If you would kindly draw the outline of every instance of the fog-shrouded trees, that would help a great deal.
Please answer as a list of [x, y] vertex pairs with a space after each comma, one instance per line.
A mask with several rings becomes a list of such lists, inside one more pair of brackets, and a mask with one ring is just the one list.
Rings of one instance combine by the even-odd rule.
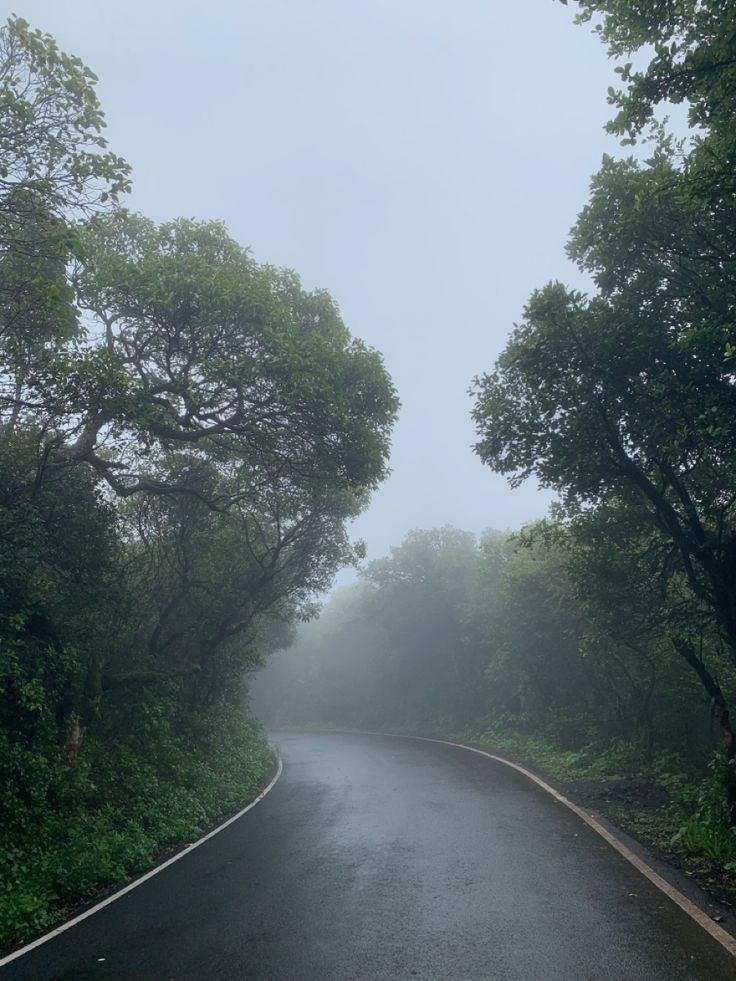
[[643, 759], [674, 751], [701, 767], [714, 749], [708, 701], [686, 659], [672, 656], [674, 641], [689, 643], [712, 679], [719, 675], [724, 691], [730, 692], [736, 679], [718, 650], [717, 634], [693, 606], [694, 601], [683, 582], [661, 584], [657, 560], [641, 537], [641, 523], [616, 514], [617, 543], [601, 534], [600, 521], [611, 520], [611, 512], [600, 510], [584, 522], [550, 519], [529, 525], [514, 535], [487, 532], [479, 539], [453, 528], [414, 531], [387, 558], [368, 564], [359, 583], [334, 595], [318, 619], [297, 628], [294, 649], [278, 653], [254, 684], [255, 706], [269, 722], [437, 733], [480, 731], [486, 725], [502, 726], [565, 747], [627, 745]]
[[453, 527], [411, 532], [386, 558], [369, 563], [361, 574], [361, 582], [332, 598], [319, 619], [298, 629], [296, 649], [277, 656], [265, 679], [255, 678], [257, 703], [276, 721], [321, 722], [346, 726], [410, 728], [422, 724], [435, 727], [442, 718], [456, 723], [483, 710], [484, 651], [468, 641], [466, 607], [477, 573], [478, 555], [474, 536]]
[[409, 533], [400, 545], [392, 549], [389, 557], [369, 563], [364, 573], [365, 582], [370, 586], [364, 600], [368, 617], [381, 624], [388, 661], [378, 681], [379, 691], [386, 682], [396, 701], [393, 712], [395, 719], [437, 718], [446, 715], [455, 719], [475, 714], [482, 704], [478, 683], [482, 676], [483, 664], [478, 662], [474, 651], [465, 641], [465, 605], [474, 578], [477, 553], [474, 537], [466, 532], [448, 526], [430, 531], [420, 530]]

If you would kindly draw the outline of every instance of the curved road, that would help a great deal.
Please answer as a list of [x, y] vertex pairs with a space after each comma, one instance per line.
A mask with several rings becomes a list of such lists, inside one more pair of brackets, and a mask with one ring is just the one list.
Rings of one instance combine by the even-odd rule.
[[186, 981], [379, 981], [386, 979], [440, 981], [722, 981], [735, 977], [733, 958], [576, 817], [519, 774], [484, 757], [448, 746], [387, 737], [284, 733], [274, 735], [285, 765], [284, 773], [269, 795], [245, 816], [186, 857], [103, 910], [1, 970], [2, 979], [146, 979]]

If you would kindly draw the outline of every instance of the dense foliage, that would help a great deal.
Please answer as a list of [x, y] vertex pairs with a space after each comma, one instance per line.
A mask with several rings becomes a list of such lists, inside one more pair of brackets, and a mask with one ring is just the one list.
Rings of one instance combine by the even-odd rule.
[[[294, 648], [276, 654], [254, 684], [255, 707], [270, 723], [446, 732], [504, 722], [514, 731], [549, 740], [568, 750], [587, 745], [630, 745], [642, 759], [671, 751], [703, 769], [713, 750], [715, 735], [707, 696], [685, 662], [671, 657], [661, 624], [692, 615], [685, 588], [679, 597], [661, 595], [643, 554], [638, 571], [623, 549], [611, 563], [608, 543], [588, 528], [550, 520], [529, 526], [513, 537], [489, 531], [476, 542], [472, 535], [452, 528], [412, 532], [387, 558], [369, 563], [357, 584], [337, 592], [317, 620], [299, 627]], [[736, 674], [721, 650], [716, 633], [702, 629], [698, 653], [730, 695], [736, 688]]]
[[211, 820], [253, 798], [275, 762], [260, 730], [245, 713], [246, 674], [284, 640], [340, 566], [355, 559], [344, 528], [385, 475], [389, 433], [398, 403], [379, 355], [351, 337], [327, 293], [304, 291], [294, 273], [257, 263], [217, 222], [176, 221], [159, 226], [119, 207], [129, 181], [129, 167], [107, 149], [91, 71], [17, 17], [0, 29], [0, 785], [3, 820], [0, 826], [0, 945], [15, 943], [53, 921], [61, 909], [147, 865], [161, 847], [195, 837]]

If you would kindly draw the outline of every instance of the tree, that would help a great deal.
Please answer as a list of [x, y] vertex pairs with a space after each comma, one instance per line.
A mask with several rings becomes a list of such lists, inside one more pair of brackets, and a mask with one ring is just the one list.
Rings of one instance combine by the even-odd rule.
[[188, 700], [200, 706], [240, 693], [246, 670], [263, 662], [265, 629], [274, 619], [285, 624], [308, 615], [312, 610], [312, 597], [327, 588], [336, 570], [355, 558], [344, 528], [345, 513], [336, 498], [323, 498], [321, 506], [302, 513], [291, 512], [285, 495], [272, 497], [270, 511], [255, 511], [252, 502], [241, 501], [226, 510], [212, 509], [204, 502], [203, 463], [195, 458], [181, 455], [180, 468], [186, 459], [188, 487], [198, 494], [136, 495], [124, 507], [130, 543], [131, 573], [138, 617], [122, 662], [104, 666], [113, 685], [127, 678], [131, 683], [178, 677]]
[[575, 0], [581, 11], [580, 22], [595, 21], [595, 28], [612, 57], [620, 57], [644, 50], [650, 59], [646, 67], [636, 69], [629, 63], [616, 69], [626, 87], [619, 90], [609, 89], [609, 101], [620, 110], [608, 127], [611, 132], [628, 135], [629, 140], [635, 139], [652, 120], [656, 108], [664, 103], [688, 103], [690, 125], [710, 130], [724, 126], [733, 133], [733, 105], [736, 98], [736, 37], [733, 31], [736, 8], [732, 0], [640, 0], [634, 4], [625, 0]]
[[712, 730], [704, 708], [710, 700], [716, 718], [727, 725], [729, 697], [733, 689], [733, 669], [723, 651], [712, 611], [694, 596], [677, 561], [672, 561], [671, 544], [652, 524], [646, 509], [633, 490], [627, 498], [611, 499], [593, 509], [587, 508], [569, 512], [563, 541], [567, 552], [567, 569], [577, 595], [595, 629], [594, 646], [604, 642], [612, 660], [628, 680], [631, 694], [626, 700], [635, 714], [636, 726], [650, 746], [675, 747], [695, 761], [711, 750]]
[[483, 660], [477, 649], [469, 646], [465, 622], [465, 613], [477, 568], [478, 553], [474, 535], [447, 525], [438, 529], [413, 531], [385, 558], [370, 563], [362, 575], [376, 589], [365, 598], [368, 615], [381, 622], [386, 635], [387, 652], [390, 660], [385, 673], [394, 680], [390, 688], [397, 703], [395, 710], [397, 718], [423, 719], [435, 722], [441, 717], [466, 718], [481, 710], [483, 703]]
[[52, 36], [30, 28], [24, 19], [12, 16], [0, 30], [0, 82], [2, 97], [3, 126], [0, 132], [0, 192], [4, 200], [3, 218], [20, 217], [7, 207], [8, 195], [21, 188], [55, 215], [73, 218], [128, 189], [129, 168], [122, 159], [107, 150], [107, 142], [101, 134], [105, 121], [93, 87], [97, 77], [78, 58], [61, 52]]
[[481, 438], [476, 449], [483, 460], [518, 481], [535, 472], [543, 484], [560, 489], [569, 500], [594, 503], [635, 488], [656, 526], [671, 540], [694, 595], [713, 609], [724, 638], [736, 657], [736, 496], [731, 492], [736, 471], [736, 436], [732, 425], [736, 404], [733, 367], [723, 358], [733, 300], [733, 281], [725, 272], [727, 232], [710, 216], [692, 214], [689, 199], [678, 196], [678, 180], [668, 161], [659, 157], [643, 170], [632, 161], [607, 161], [594, 183], [592, 199], [573, 233], [571, 251], [596, 278], [600, 293], [590, 300], [555, 283], [534, 294], [494, 373], [477, 380], [474, 416]]
[[60, 342], [68, 342], [79, 333], [73, 290], [67, 278], [67, 267], [78, 246], [77, 222], [116, 198], [129, 187], [129, 169], [123, 160], [110, 152], [101, 133], [105, 121], [94, 91], [95, 76], [78, 58], [62, 53], [51, 36], [32, 30], [23, 19], [12, 16], [0, 30], [0, 304], [0, 349], [4, 363], [0, 383], [0, 417], [5, 433], [14, 425], [25, 400], [23, 390], [27, 380]]
[[110, 505], [101, 499], [94, 474], [81, 468], [60, 471], [36, 488], [18, 480], [16, 453], [0, 452], [0, 696], [1, 766], [10, 766], [22, 756], [53, 759], [80, 724], [89, 725], [99, 709], [98, 692], [87, 685], [102, 650], [110, 659], [121, 642], [120, 631], [128, 613], [129, 592], [121, 572], [121, 551], [116, 516]]
[[212, 506], [225, 506], [266, 486], [317, 488], [327, 480], [359, 494], [376, 486], [385, 474], [388, 435], [398, 404], [378, 354], [351, 338], [328, 294], [303, 292], [294, 273], [259, 265], [228, 236], [221, 224], [181, 220], [158, 228], [144, 219], [120, 213], [93, 221], [84, 235], [85, 260], [77, 276], [80, 303], [96, 319], [105, 340], [88, 346], [85, 357], [63, 367], [58, 376], [45, 378], [46, 405], [53, 416], [58, 403], [71, 408], [63, 418], [56, 414], [51, 464], [82, 460], [97, 470], [118, 495], [125, 497], [140, 491], [167, 493], [177, 489], [163, 474], [164, 454], [184, 448], [218, 461], [222, 482]]
[[0, 33], [0, 88], [5, 158], [0, 180], [0, 220], [4, 252], [0, 256], [2, 387], [0, 406], [5, 461], [14, 475], [11, 507], [80, 467], [95, 488], [129, 503], [116, 511], [125, 518], [126, 578], [139, 588], [140, 630], [127, 634], [128, 650], [99, 648], [90, 667], [98, 688], [137, 676], [139, 683], [175, 673], [190, 680], [193, 667], [215, 676], [229, 657], [234, 670], [213, 684], [220, 694], [235, 674], [244, 636], [264, 635], [258, 623], [280, 612], [287, 620], [308, 610], [310, 599], [354, 553], [346, 541], [345, 521], [363, 508], [368, 494], [385, 475], [389, 433], [398, 402], [379, 355], [351, 337], [327, 293], [305, 293], [294, 273], [257, 264], [216, 222], [178, 221], [162, 226], [105, 206], [127, 188], [128, 166], [108, 152], [100, 132], [104, 122], [94, 91], [94, 75], [77, 59], [61, 53], [53, 40], [14, 17]]
[[583, 658], [583, 637], [588, 625], [582, 608], [566, 575], [564, 550], [544, 524], [526, 526], [518, 535], [503, 541], [484, 536], [478, 582], [480, 589], [475, 599], [473, 621], [484, 656], [488, 693], [488, 707], [494, 720], [505, 718], [536, 736], [545, 732], [568, 745], [583, 735], [592, 715], [593, 691], [590, 675], [590, 662]]

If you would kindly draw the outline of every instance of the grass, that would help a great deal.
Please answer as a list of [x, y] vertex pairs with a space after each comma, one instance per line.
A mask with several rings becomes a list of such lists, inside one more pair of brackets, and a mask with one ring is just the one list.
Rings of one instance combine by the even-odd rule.
[[643, 757], [640, 750], [630, 744], [615, 742], [604, 745], [591, 743], [574, 750], [560, 748], [543, 736], [530, 736], [508, 728], [505, 724], [500, 723], [489, 726], [481, 731], [466, 730], [457, 737], [508, 752], [540, 766], [555, 779], [565, 780], [588, 779], [620, 779], [634, 775], [642, 775], [650, 769]]

